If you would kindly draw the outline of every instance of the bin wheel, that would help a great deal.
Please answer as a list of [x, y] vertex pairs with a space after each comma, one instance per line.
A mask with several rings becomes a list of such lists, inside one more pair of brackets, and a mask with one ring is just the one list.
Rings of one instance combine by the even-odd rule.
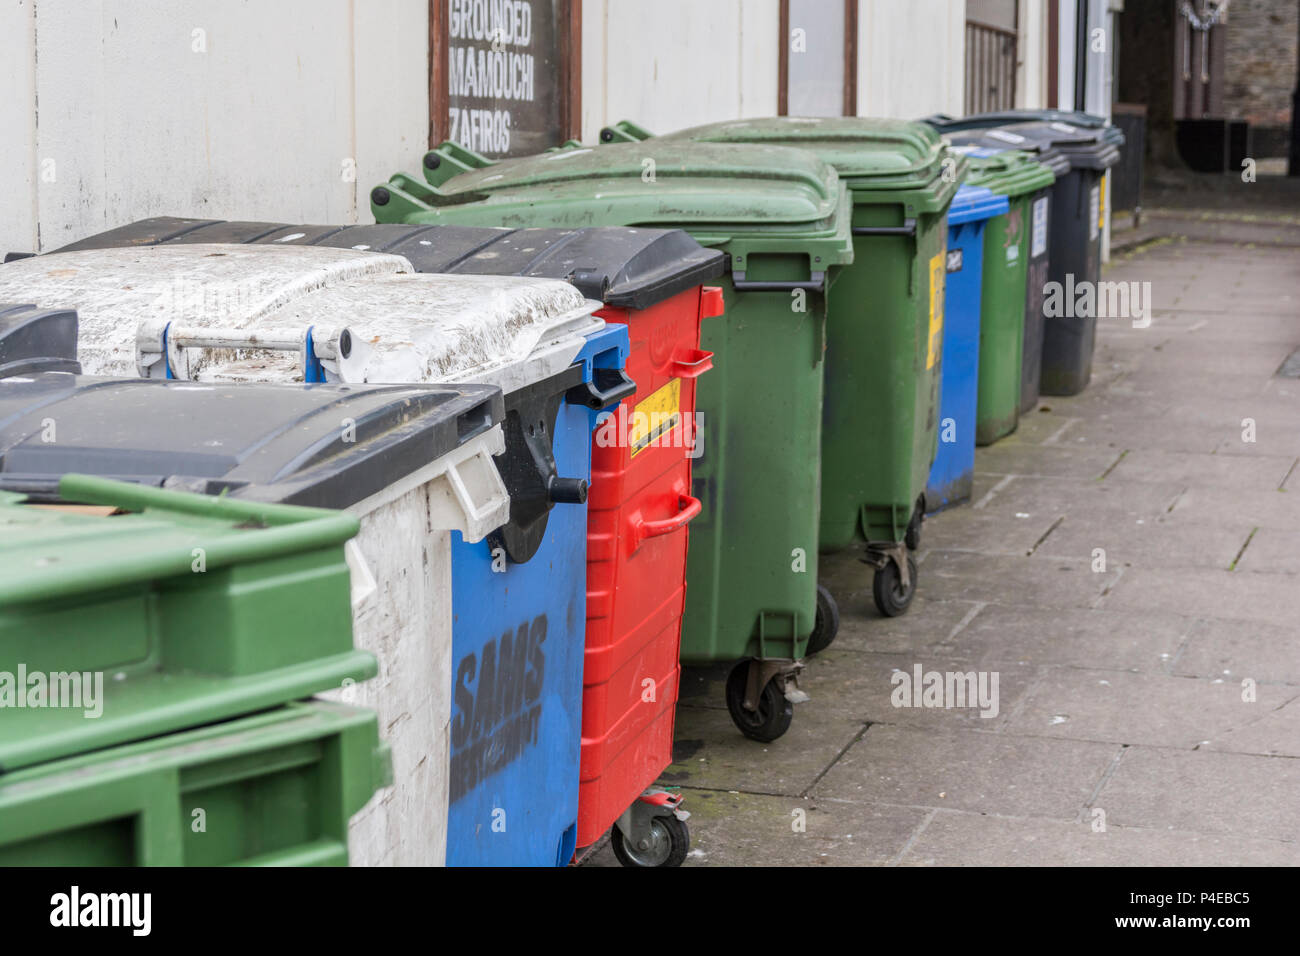
[[744, 703], [749, 669], [754, 663], [747, 660], [736, 665], [729, 674], [726, 686], [726, 701], [731, 718], [742, 734], [751, 739], [765, 743], [773, 741], [785, 734], [792, 722], [793, 706], [781, 690], [778, 678], [774, 677], [765, 685], [759, 697], [757, 711], [746, 710]]
[[614, 854], [622, 866], [637, 868], [680, 867], [686, 858], [690, 842], [689, 830], [686, 822], [672, 815], [654, 817], [650, 823], [650, 836], [647, 847], [639, 848], [628, 844], [618, 826], [612, 827], [611, 844]]
[[811, 655], [821, 652], [832, 644], [837, 635], [840, 623], [839, 609], [833, 597], [825, 587], [818, 584], [815, 625], [807, 643], [806, 654]]
[[923, 498], [918, 504], [909, 522], [905, 532], [904, 542], [909, 551], [917, 551], [920, 547], [921, 531], [923, 519]]
[[908, 609], [916, 593], [917, 581], [917, 569], [914, 559], [909, 555], [907, 561], [910, 584], [906, 589], [901, 586], [898, 565], [891, 559], [876, 571], [873, 583], [873, 596], [877, 608], [884, 617], [895, 617], [904, 614]]

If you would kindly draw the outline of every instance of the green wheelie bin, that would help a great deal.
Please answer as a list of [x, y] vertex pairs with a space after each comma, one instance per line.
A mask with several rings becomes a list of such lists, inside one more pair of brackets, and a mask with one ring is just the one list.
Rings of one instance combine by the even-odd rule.
[[1049, 193], [1055, 181], [1054, 171], [1036, 160], [1031, 154], [1015, 150], [1001, 151], [977, 147], [955, 147], [969, 159], [967, 183], [1008, 197], [1009, 212], [989, 220], [985, 229], [982, 285], [976, 435], [976, 444], [984, 447], [1015, 431], [1020, 414], [1028, 291], [1031, 262], [1046, 262], [1049, 231]]
[[[802, 148], [814, 152], [835, 168], [847, 186], [852, 204], [853, 262], [835, 282], [828, 301], [828, 349], [823, 413], [820, 547], [825, 553], [846, 549], [856, 540], [866, 541], [866, 561], [876, 568], [872, 595], [881, 614], [892, 617], [906, 612], [916, 592], [917, 572], [910, 552], [919, 547], [925, 488], [936, 452], [947, 238], [946, 213], [964, 174], [966, 159], [950, 150], [931, 127], [911, 121], [863, 118], [799, 118], [779, 117], [711, 123], [654, 138], [662, 142], [743, 143]], [[600, 131], [601, 141], [645, 140], [653, 134], [625, 121]]]
[[792, 703], [805, 698], [795, 679], [810, 644], [828, 643], [838, 625], [838, 610], [816, 583], [822, 406], [827, 290], [835, 269], [853, 260], [844, 187], [833, 169], [808, 152], [777, 147], [663, 143], [565, 149], [496, 163], [449, 142], [424, 156], [425, 183], [400, 173], [371, 192], [372, 209], [378, 221], [524, 227], [646, 226], [680, 228], [730, 255], [730, 270], [722, 279], [725, 313], [702, 324], [701, 348], [715, 353], [714, 369], [697, 382], [693, 490], [703, 509], [690, 527], [681, 657], [688, 664], [738, 660], [726, 683], [727, 708], [742, 734], [766, 742], [783, 735], [792, 720]]

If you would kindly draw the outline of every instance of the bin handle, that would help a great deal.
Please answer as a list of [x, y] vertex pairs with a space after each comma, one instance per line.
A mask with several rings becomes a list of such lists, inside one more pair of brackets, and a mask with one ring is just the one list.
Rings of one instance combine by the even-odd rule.
[[638, 517], [633, 519], [633, 529], [637, 547], [647, 538], [666, 535], [683, 528], [702, 512], [702, 501], [690, 495], [678, 493], [678, 513], [667, 519], [648, 521]]
[[[851, 234], [855, 236], [900, 236], [917, 240], [917, 220], [913, 217], [905, 217], [902, 225], [897, 227], [887, 226], [861, 226], [851, 227]], [[909, 297], [916, 293], [917, 282], [915, 254], [909, 270], [908, 287]]]
[[686, 379], [693, 379], [712, 369], [713, 352], [696, 349], [687, 349], [679, 352], [672, 359], [671, 364], [676, 377]]
[[825, 272], [812, 272], [810, 280], [747, 280], [745, 271], [733, 271], [732, 276], [734, 289], [739, 292], [788, 292], [798, 290], [821, 292], [825, 290]]
[[629, 377], [622, 368], [594, 368], [591, 380], [570, 388], [566, 393], [566, 398], [570, 403], [584, 405], [595, 410], [601, 410], [613, 405], [634, 394], [637, 387], [636, 382]]
[[851, 234], [857, 236], [896, 236], [915, 237], [917, 230], [916, 218], [905, 218], [902, 226], [855, 226], [851, 228]]

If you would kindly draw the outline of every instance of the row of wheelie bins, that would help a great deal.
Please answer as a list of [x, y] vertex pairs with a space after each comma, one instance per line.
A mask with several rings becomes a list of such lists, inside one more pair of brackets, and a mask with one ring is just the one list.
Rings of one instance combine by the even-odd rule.
[[[1088, 184], [1114, 151], [1108, 128], [1018, 115], [982, 129], [936, 131], [945, 121], [767, 119], [716, 124], [657, 137], [628, 122], [601, 131], [600, 141], [495, 164], [450, 142], [423, 156], [424, 180], [400, 173], [370, 194], [377, 225], [340, 227], [174, 219], [145, 220], [0, 269], [0, 307], [0, 440], [0, 484], [21, 514], [77, 514], [113, 492], [123, 498], [100, 522], [213, 506], [263, 509], [236, 527], [264, 532], [272, 513], [347, 514], [353, 536], [341, 541], [346, 608], [244, 584], [246, 610], [186, 597], [176, 607], [230, 636], [246, 628], [250, 647], [280, 648], [285, 619], [324, 633], [312, 615], [349, 620], [360, 668], [306, 685], [275, 677], [276, 705], [296, 713], [345, 708], [383, 737], [350, 803], [330, 802], [332, 835], [265, 847], [296, 835], [260, 809], [240, 860], [308, 859], [359, 864], [567, 865], [608, 837], [625, 866], [680, 865], [690, 842], [680, 794], [653, 785], [670, 762], [680, 664], [734, 662], [724, 688], [730, 715], [746, 737], [774, 741], [790, 727], [803, 660], [834, 640], [840, 611], [817, 579], [818, 554], [856, 548], [873, 571], [873, 596], [882, 615], [904, 614], [916, 593], [922, 517], [969, 497], [975, 447], [1008, 435], [1038, 394], [1085, 384], [1092, 332], [1042, 318], [1042, 285], [1058, 260], [1092, 267], [1079, 232], [1099, 222]], [[176, 697], [143, 692], [126, 736], [94, 738], [41, 760], [85, 760], [190, 733], [220, 738], [253, 710], [191, 706], [186, 681], [212, 678], [217, 699], [244, 700], [240, 650], [185, 659], [151, 612], [133, 617], [122, 641], [139, 651], [107, 698], [149, 677]], [[46, 814], [44, 836], [7, 832], [3, 807], [28, 764], [0, 764], [0, 852], [30, 858], [39, 838], [76, 860], [83, 823]], [[0, 651], [7, 617], [25, 613], [53, 573], [33, 550], [27, 591], [0, 592]], [[94, 661], [96, 611], [68, 619], [68, 646]], [[98, 581], [93, 560], [78, 578], [91, 601], [114, 602], [121, 584]], [[152, 609], [160, 583], [137, 584]], [[189, 826], [185, 800], [170, 823]], [[995, 145], [999, 132], [1029, 146]]]

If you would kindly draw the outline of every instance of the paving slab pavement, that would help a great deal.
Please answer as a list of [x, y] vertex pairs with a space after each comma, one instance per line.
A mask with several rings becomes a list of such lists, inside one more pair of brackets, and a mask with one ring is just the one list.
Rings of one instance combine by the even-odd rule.
[[[832, 648], [810, 661], [800, 684], [812, 697], [798, 706], [790, 733], [766, 746], [739, 736], [721, 698], [726, 667], [686, 670], [678, 719], [676, 761], [660, 782], [683, 788], [695, 840], [687, 865], [1300, 865], [1300, 438], [1300, 380], [1275, 374], [1300, 341], [1300, 225], [1281, 223], [1251, 244], [1249, 222], [1235, 221], [1207, 229], [1213, 240], [1151, 241], [1116, 256], [1103, 278], [1150, 282], [1157, 310], [1148, 329], [1111, 319], [1100, 324], [1094, 381], [1080, 397], [1044, 397], [1013, 435], [977, 453], [973, 501], [926, 520], [922, 540], [919, 595], [905, 617], [883, 620], [871, 604], [871, 573], [854, 552], [823, 557], [820, 577], [841, 604], [841, 632]], [[977, 708], [894, 707], [897, 674], [911, 675], [918, 664], [924, 672], [999, 674], [998, 716], [982, 719]], [[606, 849], [592, 863], [614, 865]]]

